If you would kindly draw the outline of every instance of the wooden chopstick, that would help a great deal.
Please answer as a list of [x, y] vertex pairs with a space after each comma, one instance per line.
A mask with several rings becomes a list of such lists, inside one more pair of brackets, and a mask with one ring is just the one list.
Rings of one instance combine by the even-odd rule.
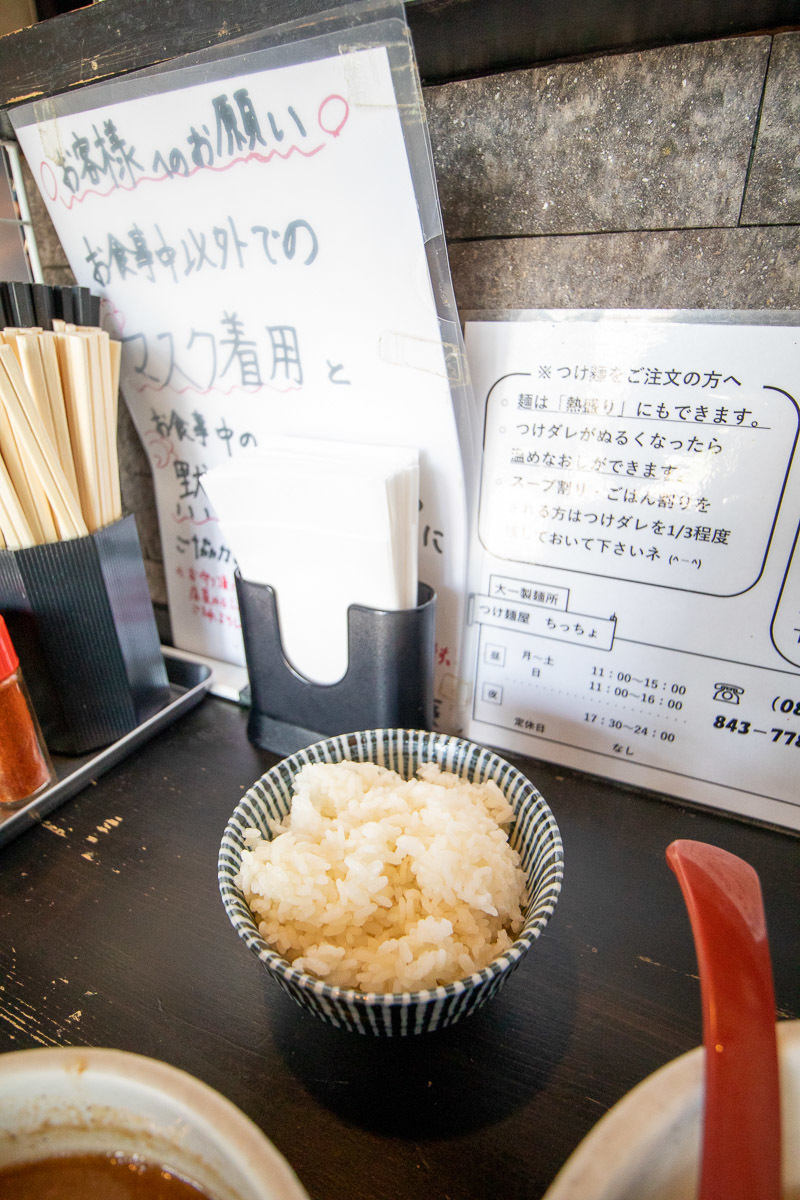
[[28, 523], [10, 475], [7, 470], [4, 459], [0, 455], [0, 524], [7, 549], [12, 550], [26, 548], [35, 544], [33, 534]]
[[47, 331], [39, 335], [40, 351], [55, 435], [55, 444], [60, 463], [74, 494], [78, 497], [79, 491], [70, 437], [66, 406], [59, 366], [55, 335]]
[[59, 462], [58, 457], [40, 414], [28, 390], [23, 376], [15, 357], [8, 347], [2, 346], [0, 350], [0, 402], [4, 405], [14, 432], [15, 439], [31, 469], [30, 478], [36, 477], [45, 500], [39, 513], [45, 535], [44, 540], [51, 541], [82, 536], [87, 532], [77, 501], [70, 488]]
[[121, 347], [103, 330], [54, 319], [53, 330], [9, 327], [0, 331], [0, 549], [16, 549], [22, 546], [83, 536], [120, 518], [122, 511], [117, 444], [117, 408]]

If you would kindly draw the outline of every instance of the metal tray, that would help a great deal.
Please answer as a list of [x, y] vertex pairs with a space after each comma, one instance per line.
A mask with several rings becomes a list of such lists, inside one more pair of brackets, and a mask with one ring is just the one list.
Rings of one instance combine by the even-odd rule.
[[30, 803], [5, 815], [0, 811], [0, 847], [34, 824], [40, 823], [43, 817], [130, 754], [141, 745], [203, 700], [209, 688], [212, 671], [207, 665], [182, 659], [171, 649], [164, 657], [170, 688], [170, 700], [160, 711], [119, 740], [99, 751], [79, 756], [52, 756], [57, 779], [54, 784]]

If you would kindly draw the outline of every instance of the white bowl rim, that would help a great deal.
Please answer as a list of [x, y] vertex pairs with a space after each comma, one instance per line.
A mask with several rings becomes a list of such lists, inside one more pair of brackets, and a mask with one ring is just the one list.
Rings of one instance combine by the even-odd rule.
[[[608, 1110], [591, 1129], [568, 1158], [543, 1196], [541, 1200], [598, 1200], [597, 1181], [592, 1170], [600, 1161], [613, 1159], [619, 1167], [626, 1161], [625, 1151], [630, 1148], [630, 1128], [634, 1121], [653, 1130], [659, 1117], [665, 1118], [686, 1105], [703, 1084], [704, 1047], [701, 1045], [668, 1062], [641, 1081]], [[790, 1050], [800, 1052], [800, 1019], [777, 1021], [776, 1028], [780, 1054], [787, 1054]]]
[[234, 1148], [252, 1182], [269, 1189], [286, 1200], [308, 1200], [307, 1195], [291, 1166], [265, 1133], [245, 1113], [218, 1091], [195, 1076], [161, 1060], [133, 1052], [103, 1047], [56, 1047], [52, 1046], [13, 1050], [0, 1055], [0, 1080], [22, 1074], [30, 1077], [51, 1075], [54, 1071], [81, 1077], [86, 1073], [152, 1089], [159, 1092], [174, 1102], [200, 1114], [204, 1123], [212, 1124], [221, 1142]]
[[[288, 981], [329, 1000], [382, 1009], [426, 1004], [476, 990], [505, 974], [515, 966], [538, 938], [552, 915], [562, 887], [564, 854], [559, 827], [546, 800], [528, 777], [494, 750], [457, 735], [450, 735], [436, 731], [379, 728], [323, 738], [282, 759], [256, 780], [238, 802], [226, 825], [218, 860], [218, 881], [224, 907], [237, 933], [263, 964]], [[223, 855], [231, 824], [255, 788], [293, 758], [355, 736], [362, 738], [392, 736], [400, 733], [408, 733], [432, 739], [434, 744], [454, 745], [486, 755], [501, 769], [506, 768], [510, 779], [522, 781], [522, 794], [529, 794], [540, 804], [544, 823], [553, 840], [549, 855], [555, 860], [556, 874], [548, 884], [549, 902], [541, 907], [529, 930], [526, 923], [510, 947], [481, 970], [446, 985], [412, 992], [364, 992], [358, 989], [335, 987], [307, 973], [294, 969], [290, 962], [272, 950], [259, 932], [253, 919], [232, 911], [234, 903], [239, 903], [250, 913], [242, 893], [233, 885], [233, 877]]]

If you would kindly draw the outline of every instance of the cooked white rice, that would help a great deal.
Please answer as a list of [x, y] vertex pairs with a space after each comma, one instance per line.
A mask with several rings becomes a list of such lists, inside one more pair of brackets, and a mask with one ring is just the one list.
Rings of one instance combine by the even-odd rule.
[[523, 922], [525, 881], [519, 858], [508, 842], [507, 828], [514, 813], [494, 781], [472, 784], [429, 763], [419, 768], [416, 779], [405, 781], [396, 773], [375, 764], [346, 762], [335, 764], [309, 764], [299, 770], [289, 816], [274, 828], [273, 840], [264, 840], [256, 829], [248, 830], [237, 881], [267, 943], [296, 966], [330, 984], [370, 992], [414, 991], [454, 981], [484, 967], [509, 947]]

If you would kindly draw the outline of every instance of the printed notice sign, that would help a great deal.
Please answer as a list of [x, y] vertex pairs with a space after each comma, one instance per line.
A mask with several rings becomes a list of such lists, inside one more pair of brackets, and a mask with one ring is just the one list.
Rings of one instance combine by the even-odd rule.
[[[123, 342], [121, 388], [153, 467], [174, 638], [180, 648], [227, 661], [244, 661], [233, 576], [236, 564], [201, 485], [204, 472], [235, 457], [256, 456], [272, 434], [417, 447], [420, 453], [420, 577], [437, 591], [437, 695], [440, 719], [448, 723], [448, 676], [455, 673], [464, 609], [467, 533], [462, 461], [450, 382], [453, 346], [446, 346], [428, 263], [427, 243], [442, 233], [430, 166], [418, 154], [413, 175], [401, 114], [414, 108], [394, 92], [398, 76], [385, 45], [371, 45], [364, 26], [348, 52], [346, 35], [244, 54], [104, 84], [14, 111], [18, 136], [78, 281], [103, 297], [104, 323]], [[387, 22], [395, 58], [405, 47], [404, 85], [413, 92], [413, 68], [402, 21]], [[418, 105], [414, 135], [419, 143], [424, 122]]]
[[800, 828], [800, 550], [800, 465], [797, 461], [800, 390], [798, 326], [738, 323], [734, 313], [719, 321], [701, 314], [589, 313], [511, 313], [515, 319], [467, 322], [466, 341], [478, 418], [484, 429], [484, 451], [470, 564], [468, 666], [475, 674], [468, 736], [502, 747], [789, 827]]

